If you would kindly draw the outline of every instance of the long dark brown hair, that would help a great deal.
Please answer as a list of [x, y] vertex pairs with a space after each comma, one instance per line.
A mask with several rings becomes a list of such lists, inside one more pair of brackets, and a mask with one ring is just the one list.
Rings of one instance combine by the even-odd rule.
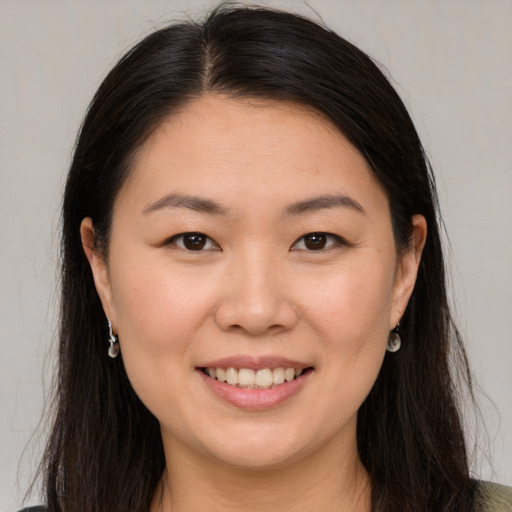
[[323, 26], [293, 14], [268, 9], [224, 6], [212, 11], [203, 22], [180, 22], [152, 33], [128, 52], [107, 76], [94, 97], [81, 128], [68, 177], [63, 205], [60, 343], [53, 426], [43, 461], [45, 497], [51, 512], [147, 512], [165, 463], [158, 422], [134, 393], [125, 371], [122, 358], [108, 359], [106, 321], [81, 244], [79, 226], [84, 217], [93, 217], [97, 248], [107, 257], [113, 204], [138, 150], [163, 119], [206, 91], [237, 97], [252, 97], [295, 102], [326, 115], [364, 156], [389, 198], [395, 240], [398, 251], [404, 250], [410, 242], [412, 215], [422, 214], [428, 223], [428, 235], [414, 292], [401, 322], [402, 349], [394, 354], [387, 354], [376, 383], [359, 411], [357, 433], [359, 455], [371, 478], [373, 512], [468, 512], [473, 510], [474, 486], [469, 474], [467, 455], [456, 397], [460, 385], [471, 385], [466, 357], [448, 306], [434, 179], [415, 128], [399, 96], [373, 61], [359, 49]]

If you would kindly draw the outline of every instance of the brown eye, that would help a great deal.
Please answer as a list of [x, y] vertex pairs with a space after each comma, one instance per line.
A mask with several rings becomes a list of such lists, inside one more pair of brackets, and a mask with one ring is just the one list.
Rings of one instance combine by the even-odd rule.
[[209, 237], [203, 233], [195, 232], [189, 232], [176, 235], [167, 242], [182, 249], [189, 251], [216, 250], [220, 249], [218, 245]]
[[191, 250], [200, 250], [204, 248], [206, 244], [207, 238], [206, 236], [198, 233], [191, 233], [183, 236], [183, 244], [186, 249]]
[[319, 251], [326, 250], [340, 246], [345, 246], [349, 244], [342, 238], [340, 236], [329, 233], [321, 232], [313, 232], [305, 235], [298, 239], [292, 246], [291, 250], [314, 251]]
[[304, 236], [304, 243], [305, 247], [309, 250], [317, 250], [324, 249], [327, 243], [327, 235], [323, 233], [312, 233]]

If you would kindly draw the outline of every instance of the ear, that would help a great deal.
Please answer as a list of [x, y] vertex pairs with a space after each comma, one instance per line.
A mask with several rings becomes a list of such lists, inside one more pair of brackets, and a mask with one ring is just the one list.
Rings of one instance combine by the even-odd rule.
[[421, 258], [427, 235], [427, 223], [423, 216], [418, 214], [412, 217], [413, 232], [410, 246], [407, 248], [406, 252], [401, 255], [397, 265], [397, 268], [393, 298], [392, 312], [390, 320], [390, 330], [394, 329], [400, 320], [404, 313], [411, 295], [413, 291]]
[[82, 220], [80, 230], [82, 246], [92, 271], [94, 281], [96, 290], [100, 298], [106, 317], [112, 322], [115, 333], [117, 330], [117, 317], [113, 299], [107, 264], [103, 256], [97, 250], [95, 246], [95, 238], [93, 222], [91, 218], [87, 217]]

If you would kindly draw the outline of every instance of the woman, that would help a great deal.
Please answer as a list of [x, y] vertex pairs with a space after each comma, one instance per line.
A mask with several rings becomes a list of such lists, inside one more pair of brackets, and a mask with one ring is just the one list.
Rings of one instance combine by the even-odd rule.
[[63, 262], [60, 365], [55, 421], [44, 459], [46, 500], [50, 511], [160, 511], [205, 510], [436, 511], [509, 510], [512, 499], [508, 490], [471, 480], [450, 360], [466, 385], [471, 383], [466, 357], [447, 304], [434, 181], [413, 124], [397, 94], [368, 56], [332, 32], [298, 16], [264, 9], [219, 8], [201, 24], [182, 23], [155, 32], [132, 49], [109, 74], [95, 96], [83, 124], [67, 182], [63, 211]]

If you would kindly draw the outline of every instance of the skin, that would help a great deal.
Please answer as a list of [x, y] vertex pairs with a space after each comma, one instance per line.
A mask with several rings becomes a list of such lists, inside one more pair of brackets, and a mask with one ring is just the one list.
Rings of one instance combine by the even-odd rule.
[[[277, 510], [370, 511], [370, 484], [356, 451], [356, 414], [376, 379], [386, 352], [387, 337], [403, 314], [413, 288], [426, 234], [425, 219], [414, 216], [412, 246], [399, 257], [394, 244], [388, 200], [363, 157], [328, 120], [297, 105], [204, 95], [165, 121], [145, 144], [115, 202], [108, 259], [92, 247], [94, 225], [89, 217], [81, 225], [82, 239], [104, 309], [119, 336], [123, 361], [135, 391], [160, 422], [167, 466], [151, 510], [182, 511]], [[278, 406], [252, 412], [226, 403], [208, 389], [196, 368], [207, 362], [234, 355], [285, 357], [314, 368], [300, 391]], [[163, 207], [159, 201], [168, 194], [195, 196], [217, 203], [225, 212], [196, 211], [188, 207]], [[316, 197], [349, 196], [364, 212], [344, 204], [289, 212], [290, 205]], [[189, 251], [175, 235], [196, 231], [211, 237], [202, 251]], [[304, 243], [304, 234], [331, 233], [323, 250], [309, 250]]]

